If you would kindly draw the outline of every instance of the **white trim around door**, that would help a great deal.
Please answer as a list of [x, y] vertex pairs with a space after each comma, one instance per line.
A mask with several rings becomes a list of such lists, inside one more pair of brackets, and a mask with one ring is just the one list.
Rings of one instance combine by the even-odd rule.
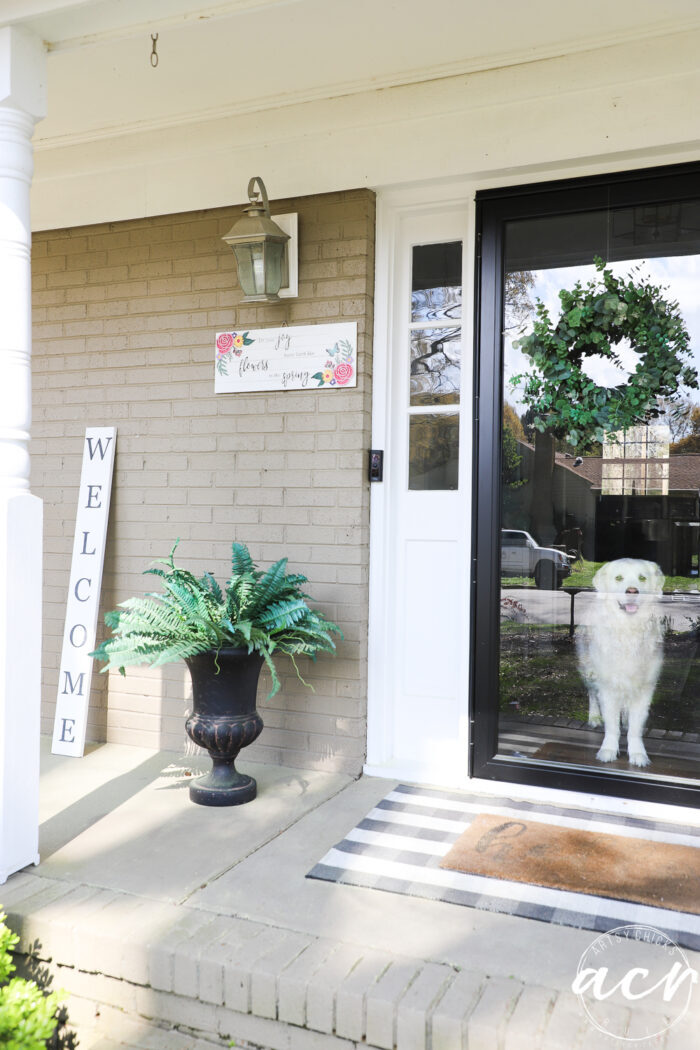
[[[370, 604], [367, 774], [400, 777], [418, 782], [460, 786], [467, 783], [469, 738], [469, 565], [471, 554], [471, 485], [474, 251], [473, 192], [465, 184], [417, 193], [405, 190], [378, 194], [373, 391], [373, 448], [385, 450], [383, 481], [371, 484]], [[412, 268], [421, 252], [435, 245], [461, 245], [462, 311], [435, 321], [420, 319], [411, 310]], [[452, 349], [461, 335], [461, 379], [458, 394], [421, 401], [411, 391], [411, 349], [443, 336]], [[447, 481], [416, 479], [415, 450], [409, 463], [409, 433], [436, 423], [435, 434], [459, 432], [458, 472]]]

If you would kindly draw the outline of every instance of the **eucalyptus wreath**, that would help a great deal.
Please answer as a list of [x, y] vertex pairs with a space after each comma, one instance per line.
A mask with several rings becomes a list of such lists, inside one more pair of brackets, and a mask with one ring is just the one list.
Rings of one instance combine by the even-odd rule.
[[[635, 267], [627, 279], [616, 277], [600, 258], [594, 259], [598, 275], [585, 285], [578, 281], [571, 290], [560, 290], [561, 314], [555, 325], [542, 301], [537, 299], [533, 332], [512, 342], [530, 359], [534, 370], [512, 378], [512, 387], [526, 381], [522, 401], [534, 411], [533, 425], [541, 432], [546, 431], [575, 447], [603, 441], [604, 432], [625, 430], [657, 416], [659, 398], [674, 400], [682, 386], [698, 388], [698, 373], [687, 360], [691, 354], [689, 334], [677, 302], [665, 299], [664, 290], [638, 275], [641, 267]], [[619, 345], [626, 340], [639, 355], [639, 361], [627, 381], [611, 388], [597, 385], [582, 368], [587, 357], [607, 358], [620, 367]]]

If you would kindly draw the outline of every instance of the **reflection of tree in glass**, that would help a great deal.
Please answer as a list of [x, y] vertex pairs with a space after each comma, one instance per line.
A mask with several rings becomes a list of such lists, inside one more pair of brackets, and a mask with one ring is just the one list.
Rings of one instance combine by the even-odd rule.
[[431, 332], [425, 340], [419, 339], [418, 347], [425, 351], [412, 358], [410, 368], [412, 391], [423, 394], [429, 393], [442, 395], [459, 393], [461, 346], [461, 331], [456, 329], [440, 332], [438, 338], [430, 339]]
[[411, 316], [414, 321], [443, 319], [447, 318], [458, 319], [461, 315], [461, 285], [452, 287], [438, 287], [414, 290], [412, 294], [411, 309]]
[[689, 403], [689, 407], [685, 420], [685, 425], [683, 435], [675, 440], [670, 446], [670, 453], [675, 455], [700, 453], [700, 405]]
[[457, 487], [458, 448], [459, 438], [459, 416], [452, 414], [446, 415], [414, 415], [410, 421], [410, 488], [441, 489], [452, 489]]
[[687, 436], [691, 432], [690, 415], [695, 403], [688, 397], [680, 397], [675, 399], [659, 398], [656, 406], [658, 414], [656, 421], [669, 427], [670, 439], [673, 444]]
[[506, 401], [503, 408], [502, 461], [502, 481], [504, 486], [515, 488], [525, 484], [527, 479], [521, 478], [520, 466], [523, 457], [518, 450], [518, 442], [525, 442], [525, 432], [521, 422], [512, 406]]
[[533, 273], [529, 271], [515, 271], [506, 274], [504, 294], [505, 300], [505, 332], [522, 331], [534, 313], [535, 306], [530, 296], [530, 291], [535, 285], [535, 279]]

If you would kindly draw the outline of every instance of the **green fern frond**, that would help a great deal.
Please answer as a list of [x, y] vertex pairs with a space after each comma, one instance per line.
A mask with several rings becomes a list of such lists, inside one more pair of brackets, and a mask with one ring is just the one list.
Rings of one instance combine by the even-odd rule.
[[118, 608], [105, 615], [105, 623], [112, 633], [91, 655], [105, 663], [103, 672], [116, 667], [124, 674], [124, 667], [143, 664], [158, 666], [209, 650], [217, 651], [224, 646], [247, 646], [249, 652], [259, 651], [270, 671], [273, 695], [280, 689], [280, 682], [272, 656], [277, 651], [290, 656], [297, 675], [304, 682], [294, 658], [298, 654], [314, 659], [317, 653], [336, 649], [331, 633], [341, 633], [338, 627], [307, 605], [308, 597], [300, 588], [308, 579], [300, 574], [286, 574], [287, 558], [282, 558], [263, 572], [256, 567], [246, 546], [240, 543], [232, 544], [232, 574], [223, 590], [209, 571], [200, 578], [174, 564], [174, 555], [179, 539], [172, 548], [169, 558], [158, 560], [166, 568], [151, 567], [144, 572], [159, 579], [164, 590], [126, 599]]
[[230, 577], [227, 586], [227, 615], [234, 621], [247, 615], [253, 602], [256, 591], [257, 583], [256, 575], [251, 572]]
[[223, 620], [224, 626], [231, 632], [232, 639], [236, 639], [240, 636], [246, 643], [250, 642], [252, 626], [251, 621], [237, 621], [235, 624], [228, 619]]
[[285, 577], [287, 558], [282, 558], [271, 566], [259, 580], [255, 592], [249, 611], [254, 614], [263, 610], [269, 606], [271, 602], [278, 600]]
[[205, 572], [200, 582], [203, 588], [207, 588], [218, 603], [224, 603], [224, 597], [219, 585], [211, 573]]
[[235, 541], [232, 545], [232, 576], [250, 574], [255, 571], [254, 563], [246, 545]]
[[270, 672], [272, 683], [272, 688], [267, 698], [270, 699], [278, 692], [281, 687], [281, 685], [274, 662], [272, 658], [271, 651], [266, 647], [264, 647], [259, 650], [261, 653]]
[[308, 616], [308, 607], [303, 599], [297, 599], [296, 601], [276, 602], [270, 605], [265, 612], [258, 617], [258, 622], [267, 628], [271, 633], [294, 625]]
[[175, 662], [208, 650], [212, 647], [206, 639], [197, 640], [192, 639], [174, 642], [163, 649], [153, 662], [152, 666], [156, 667], [171, 662]]
[[301, 574], [290, 574], [285, 577], [285, 584], [297, 593], [299, 593], [299, 588], [308, 582], [308, 578]]

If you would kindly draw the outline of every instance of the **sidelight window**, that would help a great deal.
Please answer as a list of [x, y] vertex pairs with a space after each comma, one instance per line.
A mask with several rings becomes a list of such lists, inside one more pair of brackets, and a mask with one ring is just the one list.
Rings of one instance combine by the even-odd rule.
[[414, 246], [412, 253], [412, 283], [409, 332], [410, 346], [409, 385], [409, 468], [408, 487], [412, 490], [449, 490], [458, 488], [459, 413], [454, 408], [459, 405], [461, 390], [462, 246], [461, 241]]

